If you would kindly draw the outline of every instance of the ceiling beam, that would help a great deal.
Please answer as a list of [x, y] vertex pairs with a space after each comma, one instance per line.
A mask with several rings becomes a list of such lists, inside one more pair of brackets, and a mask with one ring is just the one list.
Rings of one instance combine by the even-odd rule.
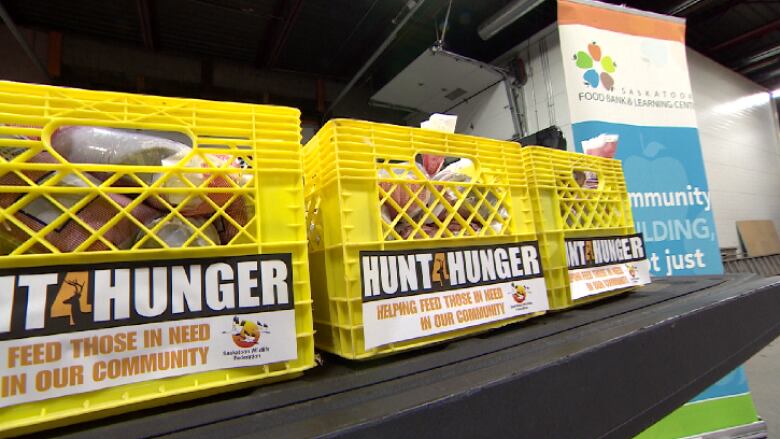
[[[271, 19], [266, 24], [264, 34], [257, 43], [257, 53], [255, 56], [255, 67], [265, 67], [271, 59], [271, 50], [273, 49], [277, 36], [284, 25], [284, 19]], [[281, 17], [284, 13], [284, 6], [287, 0], [276, 0], [272, 14], [275, 17]]]
[[755, 81], [761, 84], [766, 85], [770, 82], [769, 81], [775, 78], [780, 77], [780, 67], [763, 73], [752, 78]]
[[51, 78], [58, 78], [61, 76], [62, 68], [62, 33], [57, 31], [50, 31], [48, 40], [47, 63], [47, 72]]
[[709, 49], [713, 52], [718, 51], [752, 39], [760, 37], [776, 29], [780, 28], [780, 18], [758, 28], [752, 30], [720, 43]]
[[263, 40], [258, 46], [258, 51], [256, 59], [256, 63], [259, 67], [263, 66], [269, 68], [274, 68], [283, 50], [287, 40], [297, 20], [303, 1], [304, 0], [277, 0], [274, 10], [274, 15], [279, 16], [283, 15], [285, 17], [281, 23], [277, 21], [272, 22], [265, 33]]
[[743, 0], [730, 0], [713, 7], [702, 8], [699, 12], [694, 11], [691, 13], [686, 15], [687, 20], [701, 23], [714, 18], [721, 17], [735, 7], [745, 1]]
[[45, 78], [50, 79], [47, 68], [43, 64], [41, 60], [36, 56], [33, 50], [16, 25], [1, 2], [0, 3], [0, 17], [23, 50], [43, 76]]
[[341, 90], [335, 99], [331, 103], [325, 114], [330, 114], [337, 105], [349, 92], [357, 82], [372, 65], [376, 60], [396, 38], [401, 30], [414, 15], [422, 6], [426, 0], [414, 0], [407, 2], [403, 9], [399, 12], [399, 17], [407, 8], [409, 12], [399, 21], [393, 21], [397, 23], [395, 27], [391, 32], [350, 80]]
[[670, 8], [665, 12], [669, 15], [680, 16], [684, 16], [686, 11], [696, 7], [700, 3], [704, 0], [685, 0]]
[[141, 34], [144, 45], [147, 49], [155, 50], [156, 46], [154, 27], [152, 19], [150, 4], [151, 0], [136, 0], [136, 3]]
[[780, 61], [780, 54], [760, 61], [739, 69], [738, 71], [744, 75], [772, 66], [777, 62]]
[[268, 66], [271, 67], [275, 67], [279, 57], [296, 22], [303, 2], [303, 0], [292, 0], [292, 5], [285, 20], [282, 32], [279, 38], [275, 44], [271, 53], [271, 57]]
[[778, 45], [749, 56], [740, 60], [734, 64], [734, 68], [738, 70], [745, 68], [752, 65], [777, 56], [780, 55], [780, 45]]
[[[257, 68], [265, 67], [268, 63], [270, 59], [270, 54], [273, 48], [274, 43], [284, 24], [284, 18], [279, 19], [272, 19], [267, 22], [265, 31], [262, 37], [258, 42], [255, 60], [255, 64]], [[283, 16], [286, 2], [286, 0], [277, 0], [274, 4], [272, 15], [274, 17], [279, 17]]]

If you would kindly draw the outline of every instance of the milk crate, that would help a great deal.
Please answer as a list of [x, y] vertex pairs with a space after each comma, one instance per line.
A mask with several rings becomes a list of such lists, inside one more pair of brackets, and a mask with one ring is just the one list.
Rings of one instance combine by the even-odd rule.
[[[548, 306], [519, 144], [457, 134], [354, 120], [338, 119], [329, 121], [304, 148], [305, 194], [309, 232], [310, 264], [317, 347], [350, 359], [365, 359], [420, 347], [495, 328], [542, 314]], [[442, 171], [435, 172], [436, 164], [447, 158]]]
[[0, 385], [0, 435], [19, 434], [290, 377], [315, 365], [302, 180], [299, 111], [291, 108], [93, 91], [0, 81], [0, 361], [4, 366]]
[[638, 286], [649, 282], [649, 262], [646, 258], [642, 236], [635, 233], [627, 190], [620, 161], [541, 147], [525, 147], [522, 152], [524, 168], [528, 178], [536, 228], [541, 252], [551, 309], [563, 309], [587, 303], [633, 290]]

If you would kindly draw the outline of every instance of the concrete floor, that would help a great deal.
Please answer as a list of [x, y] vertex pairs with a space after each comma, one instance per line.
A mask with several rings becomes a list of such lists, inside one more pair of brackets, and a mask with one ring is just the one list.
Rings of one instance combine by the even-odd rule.
[[753, 357], [745, 364], [750, 390], [758, 413], [768, 425], [769, 438], [780, 438], [780, 338], [778, 338]]

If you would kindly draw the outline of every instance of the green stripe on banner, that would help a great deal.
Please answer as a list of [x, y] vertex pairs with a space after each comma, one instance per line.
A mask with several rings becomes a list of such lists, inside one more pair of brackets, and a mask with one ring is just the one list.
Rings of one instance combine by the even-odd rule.
[[752, 399], [749, 394], [704, 400], [684, 405], [666, 417], [637, 436], [636, 439], [676, 439], [748, 424], [758, 421], [758, 419]]

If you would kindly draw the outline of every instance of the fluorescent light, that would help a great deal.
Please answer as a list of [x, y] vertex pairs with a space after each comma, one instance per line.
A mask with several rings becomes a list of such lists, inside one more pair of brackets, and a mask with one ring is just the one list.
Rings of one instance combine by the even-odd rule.
[[478, 33], [483, 40], [488, 40], [494, 36], [506, 27], [545, 1], [545, 0], [516, 0], [507, 5], [482, 23], [478, 28]]

